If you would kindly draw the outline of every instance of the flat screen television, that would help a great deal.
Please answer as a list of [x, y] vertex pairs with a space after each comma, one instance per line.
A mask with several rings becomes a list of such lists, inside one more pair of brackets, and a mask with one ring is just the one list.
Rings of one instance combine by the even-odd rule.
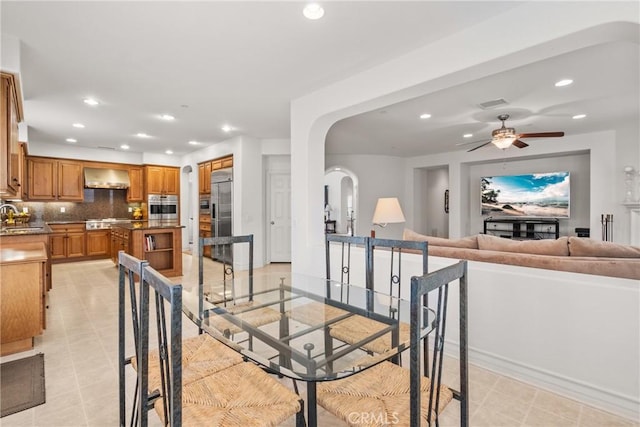
[[570, 172], [553, 172], [551, 173], [538, 173], [518, 175], [490, 176], [481, 178], [481, 185], [482, 215], [496, 217], [568, 218], [570, 214]]

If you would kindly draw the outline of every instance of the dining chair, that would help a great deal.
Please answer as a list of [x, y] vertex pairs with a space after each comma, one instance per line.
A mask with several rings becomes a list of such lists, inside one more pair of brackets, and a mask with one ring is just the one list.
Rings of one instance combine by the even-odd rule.
[[[465, 427], [469, 425], [468, 365], [467, 356], [467, 261], [462, 261], [428, 274], [411, 278], [410, 325], [410, 363], [409, 370], [385, 361], [343, 379], [324, 382], [318, 385], [317, 392], [318, 403], [328, 411], [352, 426], [389, 424], [415, 427], [439, 425], [438, 418], [452, 399], [460, 400], [460, 426]], [[450, 284], [459, 283], [459, 384], [457, 390], [442, 383], [444, 346], [447, 342], [445, 338]], [[428, 341], [432, 349], [431, 361], [421, 366], [422, 340]], [[424, 295], [431, 295], [430, 301], [433, 305], [431, 316], [425, 316], [423, 308]]]
[[[266, 325], [281, 320], [281, 312], [268, 307], [254, 308], [253, 301], [254, 284], [253, 265], [254, 240], [252, 235], [199, 238], [199, 276], [200, 313], [202, 313], [204, 300], [208, 300], [210, 303], [224, 307], [228, 312], [233, 314], [238, 318], [256, 327]], [[215, 247], [220, 247], [220, 251], [223, 255], [220, 260], [222, 264], [222, 279], [223, 287], [221, 295], [205, 290], [204, 257], [204, 250], [205, 246], [211, 246], [213, 254]], [[248, 266], [247, 275], [248, 289], [243, 291], [247, 294], [237, 295], [237, 290], [235, 286], [235, 280], [236, 274], [233, 263], [233, 258], [237, 259], [238, 250], [242, 244], [248, 252]], [[218, 316], [213, 316], [208, 319], [210, 325], [228, 337], [241, 332], [242, 328]], [[253, 348], [253, 337], [249, 336], [249, 351]], [[232, 257], [226, 257], [226, 251], [232, 251]], [[231, 289], [226, 289], [229, 284]]]
[[[428, 270], [428, 242], [409, 241], [374, 238], [367, 238], [366, 246], [367, 280], [367, 288], [371, 290], [384, 291], [389, 297], [388, 312], [389, 318], [397, 318], [397, 302], [401, 295], [401, 287], [403, 279], [402, 272], [402, 254], [407, 251], [416, 252], [421, 256], [422, 274], [426, 274]], [[389, 326], [364, 316], [352, 316], [333, 325], [330, 330], [331, 337], [350, 344], [357, 343]], [[392, 334], [388, 333], [372, 341], [363, 344], [362, 348], [371, 354], [383, 354], [393, 349]], [[374, 269], [376, 265], [381, 269], [386, 257], [387, 265], [383, 266], [388, 279], [388, 283], [376, 289]], [[399, 342], [409, 342], [409, 323], [399, 322]], [[368, 302], [369, 308], [374, 304], [372, 300]], [[424, 353], [427, 354], [427, 346]]]
[[[128, 359], [137, 372], [130, 425], [148, 426], [147, 411], [153, 406], [164, 425], [172, 426], [191, 425], [225, 426], [242, 425], [276, 426], [295, 414], [297, 427], [304, 427], [303, 402], [299, 397], [252, 363], [244, 361], [239, 354], [207, 335], [182, 340], [182, 285], [175, 284], [142, 261], [120, 251], [119, 258], [119, 326], [120, 334], [119, 357], [120, 397], [120, 425], [124, 426], [126, 422], [126, 389], [124, 368], [126, 364], [124, 338], [125, 288], [129, 289], [131, 296], [131, 310], [136, 357]], [[155, 318], [158, 350], [149, 351], [149, 343], [152, 338], [150, 323], [151, 314]], [[136, 277], [140, 278], [138, 286], [135, 282]]]
[[[326, 234], [325, 239], [325, 270], [327, 282], [327, 296], [331, 295], [332, 289], [329, 283], [332, 279], [341, 283], [350, 284], [353, 276], [357, 276], [355, 282], [365, 286], [368, 279], [368, 275], [366, 267], [366, 261], [356, 268], [353, 275], [351, 262], [352, 252], [357, 247], [363, 247], [366, 251], [368, 237]], [[333, 306], [314, 301], [302, 304], [284, 313], [290, 318], [306, 325], [312, 326], [324, 323], [330, 325], [332, 321], [340, 321], [340, 319], [349, 316], [348, 312]], [[333, 249], [337, 249], [340, 263], [331, 263]], [[348, 300], [348, 295], [340, 297]]]

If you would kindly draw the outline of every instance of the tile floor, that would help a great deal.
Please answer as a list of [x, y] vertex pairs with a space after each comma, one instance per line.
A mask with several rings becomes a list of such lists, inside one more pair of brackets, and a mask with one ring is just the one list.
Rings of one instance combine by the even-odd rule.
[[[35, 348], [31, 351], [0, 358], [2, 362], [28, 356], [40, 352], [45, 353], [46, 404], [0, 419], [0, 426], [118, 426], [117, 331], [117, 270], [109, 259], [53, 265], [53, 287], [48, 296], [47, 328], [44, 334], [35, 340]], [[470, 401], [471, 425], [491, 427], [506, 426], [582, 426], [586, 427], [633, 426], [640, 427], [640, 424], [621, 418], [529, 385], [475, 366], [470, 364]], [[186, 253], [183, 258], [185, 276], [176, 280], [186, 285], [197, 283], [197, 263]], [[459, 425], [459, 406], [455, 400], [442, 415], [440, 425], [444, 427]], [[319, 424], [324, 427], [343, 426], [342, 422], [320, 409]], [[447, 361], [444, 375], [454, 379], [454, 361]], [[290, 266], [286, 264], [274, 264], [265, 268], [287, 271]], [[154, 411], [149, 413], [150, 425], [161, 425]], [[212, 261], [206, 268], [214, 271], [217, 266]], [[294, 426], [292, 418], [283, 425]], [[283, 380], [284, 384], [291, 385], [291, 380]], [[195, 333], [193, 328], [187, 334]]]

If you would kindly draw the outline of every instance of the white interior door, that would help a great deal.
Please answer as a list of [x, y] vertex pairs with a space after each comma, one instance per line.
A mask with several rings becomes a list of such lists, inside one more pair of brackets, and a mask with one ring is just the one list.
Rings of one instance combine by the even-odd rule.
[[269, 173], [269, 187], [270, 193], [268, 198], [269, 208], [268, 228], [269, 242], [269, 262], [291, 262], [291, 181], [290, 174], [286, 173]]

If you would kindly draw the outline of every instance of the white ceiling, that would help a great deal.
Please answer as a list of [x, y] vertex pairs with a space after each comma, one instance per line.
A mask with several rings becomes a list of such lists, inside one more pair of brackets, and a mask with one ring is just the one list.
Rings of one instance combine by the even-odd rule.
[[[186, 144], [189, 139], [211, 144], [241, 134], [259, 138], [289, 138], [289, 101], [514, 8], [517, 2], [358, 1], [354, 2], [324, 2], [325, 18], [313, 22], [302, 17], [303, 2], [216, 2], [62, 2], [2, 1], [0, 5], [2, 34], [11, 34], [21, 40], [21, 75], [29, 143], [65, 144], [65, 138], [77, 138], [77, 146], [118, 148], [126, 142], [136, 152], [161, 153], [171, 148], [177, 156], [203, 147]], [[499, 123], [495, 117], [504, 110], [514, 117], [510, 124], [519, 132], [564, 131], [568, 134], [610, 128], [613, 121], [638, 117], [638, 43], [621, 42], [579, 51], [482, 79], [338, 122], [329, 132], [326, 151], [334, 153], [361, 153], [409, 156], [470, 148], [455, 143], [467, 142], [460, 135], [472, 131], [475, 141], [484, 141]], [[510, 103], [501, 109], [483, 110], [477, 104], [501, 97]], [[572, 77], [575, 84], [559, 90], [552, 84], [561, 77]], [[176, 116], [174, 123], [163, 122], [156, 117], [164, 112]], [[89, 95], [102, 103], [92, 108], [82, 102]], [[416, 116], [427, 111], [434, 116], [425, 122]], [[589, 115], [582, 121], [570, 120], [577, 112]], [[220, 129], [225, 123], [236, 128], [228, 134]], [[145, 140], [133, 136], [142, 131], [153, 137]], [[82, 130], [70, 126], [77, 121], [86, 125]]]

